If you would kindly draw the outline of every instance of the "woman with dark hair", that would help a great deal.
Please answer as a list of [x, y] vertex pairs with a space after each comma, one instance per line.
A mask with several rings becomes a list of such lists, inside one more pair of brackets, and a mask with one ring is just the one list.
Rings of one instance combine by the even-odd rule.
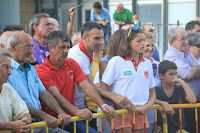
[[[148, 60], [143, 58], [142, 55], [144, 49], [145, 39], [144, 33], [142, 28], [138, 27], [132, 27], [123, 33], [122, 39], [121, 39], [119, 47], [119, 51], [118, 56], [113, 57], [109, 62], [107, 67], [102, 77], [101, 87], [109, 91], [126, 96], [132, 102], [132, 106], [138, 105], [141, 108], [137, 111], [139, 112], [135, 114], [135, 125], [136, 133], [144, 132], [144, 128], [149, 127], [148, 120], [146, 126], [144, 126], [144, 115], [150, 110], [154, 103], [156, 97], [154, 88], [155, 84], [151, 62]], [[128, 133], [132, 133], [133, 129], [133, 114], [134, 108], [127, 114], [125, 114], [124, 121], [124, 132]], [[115, 133], [122, 133], [122, 126], [121, 122], [123, 117], [119, 114], [114, 120]], [[127, 105], [122, 105], [125, 106]]]
[[111, 58], [118, 55], [119, 47], [120, 41], [124, 32], [126, 31], [121, 29], [116, 31], [115, 31], [111, 37], [109, 41], [107, 46], [106, 47], [105, 51], [106, 55], [103, 59], [101, 59], [99, 66], [100, 78], [100, 82], [101, 80], [101, 78], [106, 68], [108, 63]]
[[[97, 73], [94, 80], [94, 84], [96, 84], [96, 85], [100, 83], [101, 79], [102, 76], [106, 68], [109, 61], [112, 57], [117, 56], [117, 55], [119, 48], [120, 41], [124, 32], [126, 31], [124, 30], [118, 30], [114, 32], [109, 41], [107, 46], [106, 47], [104, 51], [105, 55], [105, 56], [99, 63], [99, 72], [97, 72]], [[111, 133], [111, 127], [109, 122], [107, 121], [110, 121], [105, 119], [107, 118], [103, 118], [102, 121], [102, 132], [105, 133]], [[111, 103], [106, 100], [105, 99], [105, 103], [109, 105], [111, 105]], [[96, 112], [102, 112], [100, 107], [99, 109], [98, 107], [98, 111]], [[96, 122], [98, 123], [98, 121]], [[98, 124], [97, 125], [98, 128]]]

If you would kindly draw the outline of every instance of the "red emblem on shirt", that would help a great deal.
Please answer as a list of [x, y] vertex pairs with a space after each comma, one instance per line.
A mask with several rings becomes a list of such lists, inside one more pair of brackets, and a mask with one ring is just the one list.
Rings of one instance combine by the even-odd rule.
[[147, 69], [144, 73], [144, 75], [148, 80], [148, 71]]
[[71, 70], [69, 71], [67, 72], [69, 73], [67, 73], [72, 80], [73, 78], [73, 71]]

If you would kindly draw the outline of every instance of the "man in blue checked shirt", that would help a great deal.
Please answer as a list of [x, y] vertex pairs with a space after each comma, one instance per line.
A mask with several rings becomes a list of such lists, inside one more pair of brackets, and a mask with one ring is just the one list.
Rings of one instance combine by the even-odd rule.
[[[27, 105], [30, 113], [32, 117], [33, 122], [42, 121], [42, 120], [47, 122], [49, 128], [49, 132], [54, 133], [58, 132], [61, 133], [67, 133], [67, 131], [63, 130], [60, 128], [58, 128], [57, 118], [54, 117], [48, 114], [43, 111], [42, 110], [39, 98], [49, 107], [53, 110], [58, 114], [58, 119], [62, 120], [62, 124], [61, 127], [63, 127], [68, 124], [71, 120], [71, 117], [64, 112], [58, 104], [54, 98], [45, 88], [39, 78], [34, 67], [30, 65], [31, 56], [32, 56], [34, 48], [33, 42], [29, 34], [28, 34], [24, 32], [17, 32], [17, 33], [11, 36], [8, 40], [8, 50], [12, 52], [13, 56], [13, 58], [11, 59], [12, 75], [10, 75], [7, 83], [11, 85], [17, 92]], [[34, 132], [42, 133], [46, 133], [45, 128], [47, 127], [41, 127], [39, 128], [34, 129]]]

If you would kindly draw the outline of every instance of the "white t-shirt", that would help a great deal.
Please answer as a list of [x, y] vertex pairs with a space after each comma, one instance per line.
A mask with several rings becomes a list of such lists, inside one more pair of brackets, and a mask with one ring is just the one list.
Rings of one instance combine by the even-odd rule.
[[[75, 60], [80, 66], [82, 70], [85, 74], [86, 75], [92, 74], [92, 65], [90, 63], [89, 57], [82, 52], [79, 47], [79, 44], [78, 44], [74, 46], [69, 50], [68, 57], [69, 58], [71, 58]], [[79, 85], [75, 83], [75, 91], [74, 96], [75, 106], [80, 109], [84, 108], [85, 107], [84, 104], [85, 94], [82, 90]]]
[[5, 83], [4, 83], [2, 87], [2, 91], [0, 93], [0, 122], [6, 122], [16, 120], [18, 120], [23, 114], [28, 113], [29, 113], [29, 111], [25, 103], [15, 90], [9, 84]]
[[125, 61], [122, 57], [118, 56], [115, 56], [110, 60], [106, 69], [103, 75], [102, 82], [104, 82], [108, 85], [110, 86], [110, 91], [118, 94], [123, 95], [130, 99], [131, 102], [136, 105], [143, 105], [147, 103], [149, 98], [149, 89], [155, 87], [155, 81], [153, 75], [153, 71], [151, 62], [149, 60], [145, 59], [145, 61], [140, 62], [136, 71], [133, 64], [131, 60], [129, 60]]

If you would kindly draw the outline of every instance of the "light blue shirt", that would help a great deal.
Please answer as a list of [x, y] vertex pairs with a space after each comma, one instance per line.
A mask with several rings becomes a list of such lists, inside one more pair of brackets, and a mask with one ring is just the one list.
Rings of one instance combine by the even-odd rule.
[[40, 93], [46, 90], [39, 78], [36, 71], [33, 66], [32, 67], [29, 63], [25, 63], [25, 67], [26, 67], [27, 74], [25, 74], [21, 65], [13, 59], [11, 59], [11, 66], [13, 67], [12, 74], [13, 75], [10, 75], [8, 80], [7, 83], [11, 85], [17, 92], [20, 96], [25, 102], [27, 105], [36, 109], [40, 110], [42, 109], [41, 106], [39, 99], [39, 93]]
[[[100, 15], [98, 13], [94, 12], [94, 11], [92, 8], [90, 15], [90, 21], [103, 21], [110, 22], [111, 20], [108, 10], [106, 8], [102, 8], [102, 11]], [[110, 24], [106, 26], [102, 26], [104, 33], [105, 35], [106, 33], [111, 31], [111, 25]]]

